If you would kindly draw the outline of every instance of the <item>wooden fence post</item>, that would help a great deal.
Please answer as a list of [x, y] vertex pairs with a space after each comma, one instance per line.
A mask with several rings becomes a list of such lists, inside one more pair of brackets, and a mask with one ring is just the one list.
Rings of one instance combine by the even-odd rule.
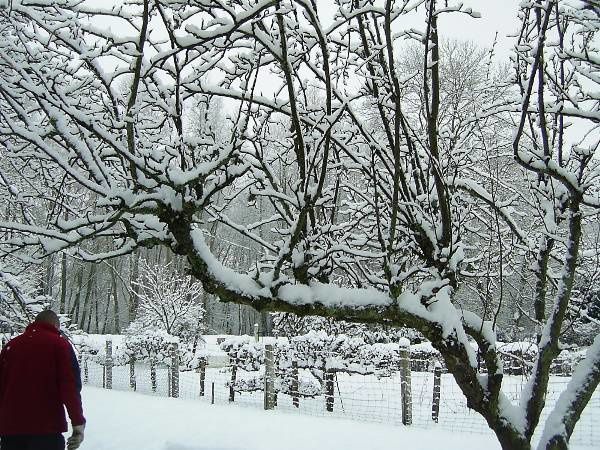
[[88, 358], [87, 354], [83, 354], [82, 356], [83, 366], [83, 383], [86, 383], [86, 385], [89, 381], [89, 373], [88, 362]]
[[278, 400], [278, 393], [277, 389], [274, 382], [278, 379], [282, 380], [282, 374], [279, 367], [278, 353], [276, 350], [276, 345], [273, 345], [273, 381], [272, 400], [273, 398], [272, 406], [277, 408]]
[[200, 384], [200, 389], [199, 396], [203, 397], [205, 394], [205, 387], [206, 367], [207, 363], [205, 359], [200, 360], [199, 372]]
[[137, 387], [136, 379], [135, 366], [135, 356], [131, 356], [130, 359], [129, 366], [130, 364], [130, 386], [133, 391], [136, 391]]
[[325, 385], [325, 397], [326, 411], [333, 412], [334, 408], [334, 378], [335, 374], [334, 370], [330, 369], [326, 369], [324, 377]]
[[410, 353], [408, 341], [407, 341], [400, 350], [400, 364], [401, 386], [402, 421], [403, 425], [408, 425], [412, 424], [412, 405], [411, 382], [411, 376]]
[[440, 363], [436, 363], [434, 370], [433, 398], [432, 403], [432, 420], [438, 424], [439, 418], [440, 403], [441, 385], [441, 368], [439, 364]]
[[172, 395], [172, 372], [170, 367], [168, 367], [167, 370], [167, 397], [171, 397]]
[[178, 343], [174, 343], [171, 348], [171, 395], [174, 399], [179, 397], [179, 362]]
[[105, 370], [106, 374], [105, 385], [106, 389], [112, 389], [112, 370], [113, 366], [112, 349], [112, 341], [107, 339], [106, 344], [106, 355]]
[[151, 356], [150, 357], [150, 376], [151, 386], [152, 392], [156, 393], [157, 387], [157, 378], [156, 367], [156, 363], [154, 355], [153, 355]]
[[264, 409], [267, 410], [273, 409], [275, 405], [275, 391], [274, 387], [275, 375], [273, 345], [267, 344], [265, 348], [264, 358], [265, 362], [264, 394]]
[[292, 397], [293, 406], [299, 409], [299, 384], [298, 363], [295, 358], [292, 362], [292, 381], [291, 385]]
[[232, 366], [231, 381], [230, 379], [229, 398], [229, 402], [234, 402], [235, 398], [235, 387], [237, 375], [237, 361], [234, 362], [236, 363]]

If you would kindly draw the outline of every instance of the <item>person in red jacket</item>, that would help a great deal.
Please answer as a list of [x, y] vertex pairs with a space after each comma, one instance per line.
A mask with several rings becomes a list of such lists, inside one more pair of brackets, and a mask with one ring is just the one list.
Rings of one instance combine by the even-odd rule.
[[83, 440], [85, 422], [81, 399], [81, 381], [79, 367], [74, 351], [68, 340], [60, 334], [60, 319], [52, 310], [45, 310], [38, 314], [34, 322], [27, 327], [24, 333], [8, 342], [0, 354], [0, 450], [64, 450], [65, 442], [62, 433], [67, 431], [65, 406], [73, 427], [73, 433], [67, 442], [67, 449], [72, 450], [77, 449]]

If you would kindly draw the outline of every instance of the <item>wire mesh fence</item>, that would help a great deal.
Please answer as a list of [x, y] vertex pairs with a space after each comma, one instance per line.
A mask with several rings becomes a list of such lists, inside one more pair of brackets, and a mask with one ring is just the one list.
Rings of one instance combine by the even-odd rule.
[[[439, 385], [435, 386], [435, 361], [425, 360], [412, 360], [410, 366], [409, 396], [410, 420], [406, 421], [403, 400], [408, 394], [402, 384], [407, 382], [400, 371], [391, 371], [385, 376], [333, 372], [330, 378], [322, 380], [323, 389], [311, 395], [302, 395], [298, 390], [285, 393], [275, 384], [275, 408], [282, 411], [319, 416], [340, 417], [357, 420], [395, 424], [407, 423], [422, 427], [437, 427], [459, 432], [474, 433], [490, 433], [485, 421], [480, 415], [468, 408], [466, 399], [450, 374], [442, 372], [438, 365]], [[257, 371], [246, 371], [238, 367], [217, 365], [209, 365], [195, 371], [175, 372], [169, 364], [151, 364], [132, 361], [128, 364], [110, 367], [82, 356], [83, 383], [106, 388], [110, 372], [111, 389], [134, 391], [150, 395], [183, 397], [218, 404], [234, 403], [241, 406], [263, 408], [265, 404], [264, 384], [265, 372], [264, 366]], [[600, 419], [600, 391], [597, 390], [584, 410], [571, 439], [571, 443], [598, 448], [600, 444], [600, 427], [595, 426]], [[545, 409], [542, 415], [542, 424], [571, 378], [564, 376], [552, 376], [550, 380]], [[503, 391], [509, 399], [517, 402], [526, 380], [524, 375], [504, 375]], [[311, 375], [308, 369], [299, 369], [298, 380]], [[174, 389], [174, 377], [178, 377], [176, 393]]]

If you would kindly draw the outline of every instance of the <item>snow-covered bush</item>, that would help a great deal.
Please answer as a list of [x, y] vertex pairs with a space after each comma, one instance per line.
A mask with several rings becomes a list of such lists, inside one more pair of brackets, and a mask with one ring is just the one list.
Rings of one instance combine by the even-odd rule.
[[231, 364], [246, 371], [258, 371], [264, 363], [264, 344], [259, 342], [255, 342], [254, 338], [247, 336], [239, 336], [241, 337], [230, 338], [221, 343], [221, 349], [226, 352], [230, 359]]
[[289, 341], [290, 352], [285, 355], [286, 358], [297, 360], [298, 367], [315, 370], [365, 374], [374, 373], [381, 376], [388, 375], [393, 371], [398, 369], [400, 358], [400, 351], [403, 346], [408, 344], [408, 340], [403, 341], [402, 345], [398, 343], [367, 343], [362, 337], [352, 337], [344, 335], [331, 336], [322, 331], [312, 331], [304, 335], [292, 337]]
[[179, 367], [180, 371], [188, 371], [195, 370], [202, 366], [207, 364], [208, 360], [208, 355], [203, 347], [190, 343], [180, 342], [178, 349], [179, 363]]
[[75, 349], [77, 354], [88, 359], [89, 360], [91, 356], [99, 353], [104, 343], [97, 339], [92, 339], [87, 333], [79, 331], [81, 332], [75, 332], [70, 335], [70, 340], [73, 345]]
[[370, 325], [353, 323], [334, 319], [315, 316], [299, 316], [292, 313], [272, 313], [273, 327], [273, 331], [280, 336], [292, 337], [304, 335], [312, 331], [322, 331], [331, 336], [344, 335], [351, 337], [360, 337], [368, 344], [397, 342], [401, 338], [406, 338], [413, 342], [422, 342], [424, 339], [423, 335], [417, 331], [409, 328], [395, 327], [387, 327], [380, 325]]
[[299, 397], [315, 397], [323, 394], [323, 388], [322, 384], [310, 371], [304, 370], [299, 370], [297, 381], [292, 375], [291, 371], [285, 371], [281, 376], [276, 379], [275, 388], [278, 392], [289, 395], [296, 395]]
[[[389, 376], [400, 369], [401, 348], [408, 348], [408, 340], [404, 339], [399, 343], [381, 343], [369, 344], [359, 337], [351, 337], [344, 335], [331, 336], [322, 331], [310, 331], [304, 335], [271, 341], [274, 347], [275, 369], [276, 374], [275, 389], [279, 392], [309, 397], [319, 395], [323, 392], [325, 372], [335, 373], [340, 372], [366, 375]], [[231, 365], [250, 374], [236, 374], [235, 379], [228, 382], [227, 387], [233, 384], [236, 392], [250, 392], [263, 389], [264, 367], [265, 354], [264, 349], [264, 342], [256, 342], [249, 335], [228, 339], [221, 344], [221, 349], [228, 354]]]
[[152, 360], [158, 363], [166, 363], [170, 360], [172, 346], [179, 343], [179, 339], [158, 328], [143, 328], [136, 324], [132, 324], [126, 331], [124, 342], [125, 351], [129, 357], [133, 357], [138, 361], [143, 361], [147, 362]]
[[[292, 396], [303, 397], [315, 397], [323, 394], [323, 388], [321, 383], [308, 371], [300, 369], [297, 380], [296, 381], [290, 372], [285, 372], [277, 376], [274, 382], [274, 388], [276, 392]], [[264, 370], [254, 372], [249, 375], [242, 378], [236, 378], [234, 386], [234, 390], [239, 393], [260, 391], [264, 390]], [[231, 386], [231, 380], [226, 383], [227, 387]]]
[[588, 347], [570, 350], [563, 350], [553, 362], [550, 368], [551, 373], [556, 375], [571, 376], [577, 366], [585, 357]]
[[0, 332], [11, 334], [19, 332], [23, 330], [27, 324], [29, 324], [36, 314], [49, 305], [51, 301], [51, 297], [36, 295], [32, 293], [26, 282], [18, 277], [6, 271], [0, 265]]
[[537, 345], [531, 342], [523, 341], [516, 341], [518, 342], [504, 343], [498, 343], [498, 350], [503, 364], [504, 372], [511, 375], [528, 375], [531, 371], [534, 359], [537, 355], [538, 351]]
[[107, 361], [106, 346], [106, 342], [110, 340], [112, 342], [111, 351], [111, 364], [114, 366], [121, 366], [127, 364], [130, 360], [130, 356], [124, 344], [124, 342], [119, 335], [114, 336], [108, 335], [90, 335], [79, 330], [69, 335], [69, 339], [75, 348], [76, 352], [81, 359], [101, 365], [105, 365]]
[[141, 329], [134, 325], [128, 328], [124, 336], [114, 336], [88, 335], [84, 333], [73, 333], [70, 338], [78, 353], [83, 358], [101, 365], [106, 365], [106, 340], [112, 340], [112, 366], [118, 366], [128, 364], [133, 360], [139, 363], [148, 364], [152, 361], [156, 364], [167, 365], [171, 364], [173, 346], [177, 344], [180, 371], [194, 370], [208, 361], [203, 346], [195, 346], [191, 343], [181, 343], [178, 337], [170, 335], [159, 329]]
[[[231, 364], [246, 373], [237, 372], [234, 380], [229, 380], [226, 384], [227, 388], [233, 385], [235, 392], [252, 392], [264, 389], [264, 365], [265, 355], [264, 342], [256, 342], [251, 336], [241, 336], [225, 340], [221, 345], [221, 349], [227, 353]], [[298, 364], [298, 374], [294, 375], [292, 363], [295, 353], [286, 340], [282, 339], [273, 341], [275, 364], [275, 377], [274, 386], [276, 392], [303, 397], [314, 397], [322, 394], [322, 384], [321, 379], [312, 374], [308, 366]]]
[[430, 342], [422, 342], [410, 346], [411, 369], [415, 371], [431, 371], [437, 365], [441, 365], [443, 368], [443, 361], [439, 352], [435, 349], [433, 347]]
[[199, 302], [199, 297], [202, 291], [201, 284], [188, 276], [184, 276], [174, 268], [172, 263], [151, 265], [146, 261], [142, 261], [140, 265], [140, 279], [133, 283], [135, 288], [131, 291], [139, 300], [135, 324], [140, 327], [152, 327], [162, 329], [168, 334], [177, 336], [186, 341], [190, 341], [203, 331], [203, 323], [204, 309]]

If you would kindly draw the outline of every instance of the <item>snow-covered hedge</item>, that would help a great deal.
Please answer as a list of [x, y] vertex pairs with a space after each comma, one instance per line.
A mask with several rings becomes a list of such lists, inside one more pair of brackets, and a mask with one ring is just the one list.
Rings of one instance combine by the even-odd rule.
[[221, 343], [221, 349], [229, 356], [231, 364], [246, 371], [258, 371], [264, 363], [264, 343], [255, 342], [254, 339], [249, 336], [240, 336], [238, 337], [230, 338]]
[[125, 351], [130, 357], [134, 357], [138, 361], [148, 362], [152, 359], [158, 363], [168, 363], [171, 357], [172, 349], [174, 345], [179, 344], [179, 339], [159, 329], [147, 329], [135, 334], [126, 334], [124, 341]]
[[[374, 374], [378, 376], [389, 376], [400, 368], [401, 349], [408, 348], [408, 340], [405, 339], [398, 343], [378, 343], [370, 344], [360, 337], [343, 335], [331, 336], [322, 331], [312, 331], [307, 334], [286, 339], [278, 339], [270, 341], [274, 347], [276, 377], [275, 389], [280, 392], [312, 397], [320, 394], [323, 390], [325, 372], [341, 372], [353, 374]], [[264, 359], [265, 361], [264, 341], [256, 342], [248, 335], [225, 340], [221, 345], [221, 349], [227, 353], [231, 365], [250, 374], [237, 374], [227, 385], [233, 385], [236, 392], [250, 392], [263, 389]]]
[[[220, 344], [220, 349], [228, 357], [229, 365], [247, 373], [239, 373], [234, 389], [240, 393], [263, 389], [262, 384], [250, 378], [262, 379], [264, 371], [264, 345], [269, 342], [273, 345], [276, 364], [276, 389], [281, 392], [291, 392], [295, 382], [292, 373], [294, 363], [298, 369], [298, 389], [301, 396], [314, 396], [324, 383], [325, 371], [364, 375], [373, 374], [379, 377], [390, 376], [400, 370], [401, 350], [409, 343], [406, 339], [396, 343], [367, 343], [362, 338], [343, 335], [331, 336], [322, 331], [312, 331], [304, 335], [280, 339], [266, 338], [257, 343], [252, 336], [230, 337]], [[133, 356], [137, 362], [148, 364], [152, 358], [156, 364], [171, 365], [171, 345], [178, 344], [179, 365], [181, 371], [194, 370], [207, 363], [210, 356], [201, 341], [198, 345], [180, 342], [178, 338], [156, 329], [147, 329], [109, 337], [113, 342], [112, 364], [116, 366], [128, 364]], [[530, 342], [521, 342], [497, 343], [506, 375], [528, 375], [537, 354], [537, 346]], [[102, 365], [106, 363], [105, 344], [107, 336], [81, 334], [70, 336], [78, 351], [90, 360]], [[436, 365], [443, 365], [442, 356], [427, 342], [410, 345], [411, 370], [431, 372]], [[551, 367], [551, 374], [569, 376], [585, 354], [585, 349], [569, 349], [562, 351]]]
[[132, 333], [130, 329], [126, 335], [108, 336], [78, 334], [71, 337], [77, 351], [83, 358], [101, 365], [105, 365], [107, 360], [106, 349], [106, 340], [112, 341], [112, 366], [119, 366], [129, 364], [133, 358], [137, 362], [148, 364], [152, 361], [159, 365], [171, 365], [172, 347], [178, 344], [179, 367], [181, 371], [196, 370], [201, 364], [206, 363], [206, 356], [202, 345], [195, 346], [191, 343], [181, 343], [178, 338], [169, 334], [162, 330], [149, 328], [136, 330]]

